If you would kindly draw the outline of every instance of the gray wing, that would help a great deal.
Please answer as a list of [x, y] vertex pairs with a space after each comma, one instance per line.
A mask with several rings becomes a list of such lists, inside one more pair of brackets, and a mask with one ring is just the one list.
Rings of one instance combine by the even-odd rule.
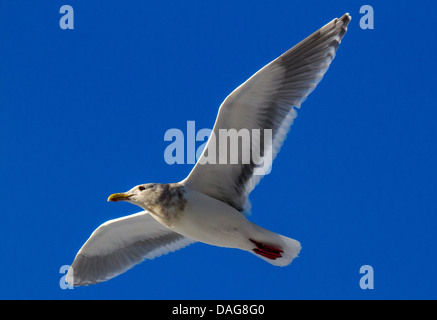
[[108, 221], [98, 227], [92, 234], [77, 254], [66, 276], [66, 280], [69, 284], [77, 286], [93, 284], [108, 280], [126, 271], [146, 259], [151, 259], [182, 248], [196, 241], [174, 232], [158, 222], [151, 215], [144, 211], [135, 214]]
[[[250, 205], [248, 198], [249, 194], [264, 175], [270, 171], [272, 162], [283, 143], [291, 125], [297, 114], [296, 110], [321, 80], [335, 56], [336, 51], [351, 19], [348, 13], [339, 19], [335, 19], [308, 37], [260, 70], [230, 94], [221, 105], [214, 128], [202, 155], [189, 175], [184, 181], [186, 185], [193, 189], [225, 202], [240, 211], [247, 210]], [[252, 134], [253, 143], [237, 143], [238, 146], [228, 143], [224, 149], [221, 143], [220, 129], [235, 129], [236, 133], [241, 133], [244, 128], [253, 133], [258, 129], [259, 135]], [[231, 162], [229, 155], [231, 151], [235, 154], [238, 149], [238, 162]], [[270, 129], [271, 140], [267, 133], [264, 129]], [[222, 155], [226, 164], [219, 162]], [[242, 133], [238, 139], [245, 140]]]

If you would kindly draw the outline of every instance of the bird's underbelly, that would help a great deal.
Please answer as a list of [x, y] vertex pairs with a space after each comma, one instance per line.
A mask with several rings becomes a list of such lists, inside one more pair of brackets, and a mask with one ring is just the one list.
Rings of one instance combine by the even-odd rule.
[[247, 238], [250, 231], [251, 223], [239, 212], [232, 207], [220, 201], [203, 194], [191, 190], [184, 195], [187, 200], [184, 211], [178, 219], [170, 228], [183, 235], [204, 243], [224, 247], [247, 249], [252, 246]]

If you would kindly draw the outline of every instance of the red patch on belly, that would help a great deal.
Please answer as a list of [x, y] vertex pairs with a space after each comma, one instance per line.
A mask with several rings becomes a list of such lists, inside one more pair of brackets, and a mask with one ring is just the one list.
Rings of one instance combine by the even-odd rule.
[[248, 239], [255, 244], [257, 248], [254, 248], [253, 251], [258, 254], [269, 259], [274, 260], [278, 258], [282, 257], [283, 250], [280, 249], [260, 242], [258, 242], [252, 239]]

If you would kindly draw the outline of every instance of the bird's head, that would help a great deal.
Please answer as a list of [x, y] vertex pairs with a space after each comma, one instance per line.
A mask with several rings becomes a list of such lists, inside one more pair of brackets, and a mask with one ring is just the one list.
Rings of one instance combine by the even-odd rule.
[[128, 191], [124, 193], [117, 193], [113, 194], [108, 197], [108, 201], [114, 202], [123, 201], [129, 202], [133, 204], [137, 205], [147, 210], [148, 203], [155, 197], [153, 196], [157, 190], [157, 184], [153, 183], [148, 184], [143, 184], [136, 186]]

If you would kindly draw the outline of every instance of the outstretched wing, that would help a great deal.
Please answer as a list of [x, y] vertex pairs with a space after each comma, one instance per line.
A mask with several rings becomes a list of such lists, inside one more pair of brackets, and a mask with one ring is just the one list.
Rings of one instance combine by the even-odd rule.
[[[294, 107], [299, 108], [301, 104], [321, 80], [335, 56], [336, 51], [351, 19], [348, 13], [339, 19], [335, 19], [308, 37], [260, 70], [230, 94], [222, 104], [219, 110], [215, 125], [203, 154], [189, 175], [184, 181], [186, 185], [193, 189], [225, 202], [240, 211], [247, 209], [249, 194], [260, 180], [264, 174], [269, 172], [272, 162], [279, 150], [297, 113]], [[228, 142], [224, 148], [220, 141], [220, 129], [234, 129], [238, 132], [242, 129], [248, 129], [251, 134], [254, 129], [260, 129], [258, 140], [251, 143], [238, 143], [238, 151], [235, 147], [231, 150]], [[229, 159], [230, 152], [238, 152], [238, 164], [230, 164]], [[219, 158], [225, 151], [227, 155], [227, 164], [219, 163]], [[271, 139], [264, 139], [264, 129], [271, 129]], [[258, 142], [260, 149], [254, 152], [253, 148], [254, 142]], [[211, 154], [215, 154], [216, 163], [211, 163]], [[265, 157], [270, 154], [271, 158]]]
[[151, 215], [144, 211], [135, 214], [105, 222], [96, 229], [77, 254], [67, 274], [66, 279], [69, 284], [77, 286], [93, 284], [108, 280], [126, 271], [146, 259], [152, 259], [162, 255], [182, 248], [196, 241], [174, 232], [158, 222]]

